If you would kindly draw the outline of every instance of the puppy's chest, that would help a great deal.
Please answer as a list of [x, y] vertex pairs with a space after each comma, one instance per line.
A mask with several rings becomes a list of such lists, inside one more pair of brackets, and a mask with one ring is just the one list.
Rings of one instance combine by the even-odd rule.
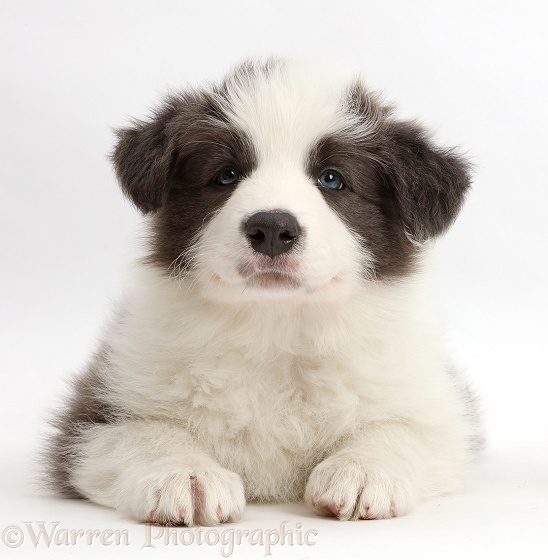
[[330, 445], [338, 438], [352, 430], [358, 420], [363, 395], [354, 373], [345, 362], [334, 358], [309, 358], [281, 355], [263, 361], [246, 359], [236, 353], [228, 353], [216, 359], [200, 360], [192, 364], [187, 372], [182, 372], [180, 381], [186, 395], [174, 413], [199, 437], [215, 447], [221, 442], [229, 442], [233, 445], [258, 445], [264, 449], [267, 441], [275, 448], [301, 452], [313, 447]]

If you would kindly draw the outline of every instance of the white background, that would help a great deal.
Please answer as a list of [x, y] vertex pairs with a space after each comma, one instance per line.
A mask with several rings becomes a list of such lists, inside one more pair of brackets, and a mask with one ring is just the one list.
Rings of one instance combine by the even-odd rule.
[[[454, 228], [441, 243], [440, 284], [448, 321], [448, 342], [456, 358], [483, 396], [489, 447], [470, 471], [466, 493], [424, 504], [408, 517], [388, 521], [344, 523], [317, 518], [302, 505], [249, 506], [245, 521], [230, 529], [275, 529], [284, 521], [318, 531], [315, 547], [277, 546], [273, 558], [548, 558], [548, 477], [547, 346], [548, 170], [548, 47], [544, 1], [397, 1], [170, 1], [4, 0], [0, 2], [0, 189], [1, 438], [0, 529], [27, 521], [59, 522], [63, 529], [128, 528], [131, 533], [131, 547], [78, 546], [34, 550], [28, 534], [22, 547], [11, 551], [14, 558], [136, 555], [144, 541], [144, 527], [120, 519], [118, 513], [82, 502], [57, 499], [32, 487], [34, 458], [47, 409], [59, 402], [64, 379], [86, 361], [112, 300], [118, 293], [122, 268], [129, 261], [139, 216], [121, 196], [106, 156], [114, 143], [111, 128], [125, 123], [129, 116], [144, 117], [162, 94], [171, 89], [218, 77], [242, 57], [283, 53], [338, 60], [363, 72], [370, 85], [399, 103], [401, 116], [421, 118], [444, 144], [461, 146], [476, 164], [474, 190]], [[221, 558], [218, 546], [188, 549], [171, 545], [143, 551], [148, 557]], [[264, 548], [241, 545], [233, 556], [263, 558]]]

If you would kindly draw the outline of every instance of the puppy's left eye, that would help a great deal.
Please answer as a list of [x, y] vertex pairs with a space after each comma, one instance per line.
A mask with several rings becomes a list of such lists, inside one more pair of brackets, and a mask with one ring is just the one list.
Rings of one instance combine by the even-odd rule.
[[217, 175], [217, 183], [224, 186], [234, 185], [240, 178], [240, 174], [236, 170], [232, 168], [227, 168], [220, 171]]
[[341, 176], [334, 170], [328, 169], [321, 173], [321, 174], [318, 178], [318, 186], [328, 189], [333, 190], [339, 190], [343, 188], [344, 184]]

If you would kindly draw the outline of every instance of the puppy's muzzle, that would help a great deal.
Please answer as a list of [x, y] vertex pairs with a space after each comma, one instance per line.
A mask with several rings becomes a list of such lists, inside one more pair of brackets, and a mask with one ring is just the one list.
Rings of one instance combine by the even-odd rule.
[[300, 233], [300, 228], [296, 218], [290, 213], [283, 211], [262, 211], [254, 214], [243, 223], [244, 234], [254, 251], [264, 254], [273, 258], [277, 255], [284, 253], [292, 249], [299, 237]]

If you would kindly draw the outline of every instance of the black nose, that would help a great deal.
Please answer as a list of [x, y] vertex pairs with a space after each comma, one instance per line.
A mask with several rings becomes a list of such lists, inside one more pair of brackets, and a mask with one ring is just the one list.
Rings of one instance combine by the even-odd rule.
[[282, 211], [266, 211], [253, 214], [244, 224], [244, 231], [253, 249], [272, 258], [291, 249], [299, 236], [300, 230], [297, 220], [292, 214]]

